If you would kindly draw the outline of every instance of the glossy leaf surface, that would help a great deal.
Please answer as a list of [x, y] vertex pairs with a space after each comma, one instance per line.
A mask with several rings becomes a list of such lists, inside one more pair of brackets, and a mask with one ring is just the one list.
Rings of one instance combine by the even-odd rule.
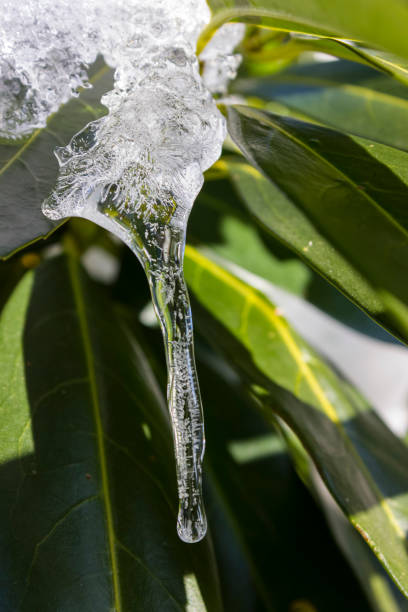
[[295, 37], [295, 43], [300, 49], [325, 53], [340, 58], [354, 62], [359, 62], [381, 71], [391, 76], [405, 85], [408, 85], [408, 61], [400, 59], [392, 54], [376, 49], [368, 48], [361, 45], [356, 45], [348, 41], [323, 38], [299, 38]]
[[299, 475], [305, 483], [320, 506], [324, 514], [336, 542], [353, 569], [370, 603], [370, 609], [376, 612], [404, 612], [408, 610], [408, 601], [398, 589], [370, 549], [342, 513], [334, 501], [316, 470], [310, 457], [298, 438], [281, 420], [276, 419], [277, 427], [282, 433]]
[[[239, 379], [218, 354], [205, 347], [205, 352], [201, 350], [200, 335], [196, 333], [198, 347], [197, 354], [205, 412], [207, 439], [206, 464], [210, 482], [219, 494], [217, 504], [207, 493], [207, 504], [220, 573], [226, 596], [225, 609], [246, 612], [250, 610], [292, 610], [303, 603], [304, 607], [341, 612], [346, 608], [358, 612], [366, 612], [369, 608], [335, 546], [322, 516], [308, 492], [296, 476], [283, 441], [259, 413], [255, 405], [250, 401]], [[251, 600], [245, 566], [249, 574], [254, 592]], [[361, 545], [371, 553], [362, 541]], [[222, 521], [221, 510], [225, 513]]]
[[346, 132], [404, 150], [408, 150], [408, 87], [397, 82], [389, 76], [380, 73], [366, 66], [346, 61], [303, 64], [291, 68], [269, 77], [236, 81], [233, 86], [235, 92], [249, 96], [256, 96], [266, 103], [266, 110], [270, 101], [281, 104], [288, 108], [288, 115], [292, 111], [298, 112], [302, 118], [310, 119], [337, 129]]
[[58, 164], [53, 152], [55, 147], [67, 144], [74, 134], [81, 130], [87, 123], [105, 114], [106, 110], [100, 102], [101, 95], [111, 88], [112, 75], [108, 68], [99, 62], [99, 67], [91, 79], [93, 87], [82, 91], [80, 96], [71, 100], [49, 118], [46, 128], [35, 130], [30, 137], [22, 141], [0, 141], [0, 258], [5, 258], [27, 245], [41, 238], [47, 237], [56, 227], [41, 211], [41, 203], [49, 194], [54, 185], [58, 172]]
[[408, 5], [405, 1], [391, 0], [387, 4], [380, 0], [310, 0], [306, 3], [302, 0], [208, 0], [214, 18], [202, 38], [202, 44], [219, 25], [228, 21], [245, 21], [281, 30], [292, 31], [310, 35], [320, 35], [328, 37], [359, 40], [369, 45], [393, 52], [408, 59], [408, 42], [406, 36], [405, 27], [408, 20]]
[[408, 458], [408, 448], [392, 434], [356, 391], [340, 379], [289, 326], [275, 306], [261, 294], [189, 246], [186, 252], [186, 275], [193, 294], [205, 308], [196, 318], [202, 331], [228, 358], [248, 381], [253, 393], [266, 415], [279, 414], [295, 432], [311, 456], [333, 497], [379, 558], [404, 593], [408, 594], [406, 567], [408, 560], [406, 533], [408, 521], [408, 480], [405, 468]]
[[378, 144], [353, 138], [321, 126], [245, 107], [229, 108], [229, 128], [231, 135], [253, 167], [240, 167], [237, 184], [248, 205], [262, 223], [295, 250], [356, 303], [392, 332], [404, 337], [405, 332], [388, 310], [381, 297], [385, 291], [394, 297], [405, 309], [408, 302], [405, 279], [408, 272], [408, 220], [406, 206], [408, 196], [407, 177], [407, 154]]
[[175, 534], [177, 503], [172, 443], [165, 403], [143, 351], [130, 331], [119, 322], [109, 304], [83, 273], [75, 259], [54, 259], [36, 270], [33, 279], [26, 276], [16, 290], [2, 315], [0, 337], [2, 362], [0, 387], [2, 412], [0, 478], [2, 494], [0, 501], [1, 535], [1, 610], [85, 611], [210, 610], [221, 610], [216, 572], [209, 541], [193, 546], [184, 545]]

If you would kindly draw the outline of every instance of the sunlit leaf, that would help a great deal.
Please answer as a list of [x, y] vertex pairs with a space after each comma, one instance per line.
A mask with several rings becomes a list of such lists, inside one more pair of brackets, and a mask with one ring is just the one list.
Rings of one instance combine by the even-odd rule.
[[235, 174], [236, 183], [250, 209], [263, 224], [298, 253], [356, 303], [390, 331], [404, 338], [405, 332], [389, 314], [382, 298], [384, 290], [392, 295], [406, 308], [408, 301], [408, 293], [406, 284], [408, 253], [408, 217], [406, 211], [408, 192], [408, 155], [404, 152], [367, 141], [357, 139], [324, 127], [246, 107], [230, 107], [229, 112], [229, 128], [231, 135], [254, 168], [241, 166]]
[[277, 308], [261, 294], [189, 246], [186, 251], [186, 269], [187, 279], [194, 296], [206, 310], [195, 310], [197, 321], [202, 333], [219, 349], [247, 380], [253, 395], [266, 415], [279, 415], [294, 431], [310, 454], [329, 490], [343, 511], [373, 550], [403, 592], [408, 594], [406, 567], [408, 560], [406, 533], [408, 521], [408, 479], [405, 467], [408, 460], [408, 448], [392, 434], [359, 394], [335, 374], [286, 322]]
[[361, 65], [343, 61], [313, 63], [294, 66], [273, 76], [255, 79], [243, 79], [234, 83], [234, 91], [241, 95], [258, 97], [268, 111], [268, 102], [283, 104], [283, 114], [295, 111], [304, 119], [310, 119], [345, 132], [408, 151], [408, 87], [395, 82], [392, 78]]
[[406, 24], [408, 20], [408, 6], [405, 1], [391, 0], [385, 4], [382, 0], [333, 0], [322, 2], [318, 0], [310, 0], [306, 3], [302, 0], [208, 0], [213, 14], [212, 20], [201, 40], [201, 47], [220, 25], [229, 21], [243, 21], [277, 29], [317, 36], [359, 40], [367, 45], [386, 50], [408, 59], [408, 43], [406, 35]]

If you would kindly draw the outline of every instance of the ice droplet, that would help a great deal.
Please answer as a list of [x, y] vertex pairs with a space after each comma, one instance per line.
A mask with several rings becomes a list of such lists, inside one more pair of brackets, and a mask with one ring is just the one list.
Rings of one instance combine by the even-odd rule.
[[186, 542], [197, 542], [206, 534], [206, 521], [201, 492], [202, 465], [205, 443], [202, 408], [194, 357], [192, 320], [188, 294], [183, 275], [183, 260], [188, 216], [203, 182], [203, 172], [219, 158], [226, 131], [225, 120], [218, 110], [209, 90], [222, 93], [238, 65], [231, 51], [243, 34], [243, 25], [226, 26], [210, 48], [200, 56], [208, 65], [201, 80], [195, 49], [198, 35], [211, 17], [205, 0], [115, 0], [33, 0], [24, 4], [1, 0], [5, 17], [0, 25], [0, 136], [19, 137], [45, 124], [47, 117], [87, 82], [86, 67], [101, 52], [107, 63], [116, 69], [114, 89], [103, 96], [102, 101], [108, 108], [108, 115], [89, 124], [64, 147], [58, 147], [55, 152], [60, 168], [56, 189], [43, 204], [43, 212], [52, 219], [78, 216], [91, 220], [114, 233], [132, 249], [145, 269], [155, 310], [162, 328], [168, 368], [168, 403], [173, 429], [180, 506], [177, 527], [180, 538]]

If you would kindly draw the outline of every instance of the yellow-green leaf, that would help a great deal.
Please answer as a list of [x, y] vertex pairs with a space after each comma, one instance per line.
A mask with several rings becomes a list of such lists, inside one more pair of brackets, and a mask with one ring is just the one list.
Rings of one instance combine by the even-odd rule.
[[266, 414], [279, 414], [296, 433], [311, 456], [331, 493], [349, 519], [373, 550], [403, 592], [408, 595], [408, 574], [406, 570], [408, 559], [406, 532], [408, 524], [408, 477], [405, 467], [408, 461], [408, 448], [392, 434], [359, 394], [336, 375], [286, 322], [281, 313], [267, 298], [191, 247], [186, 247], [186, 277], [194, 296], [205, 309], [195, 309], [196, 321], [202, 332], [220, 349], [245, 377]]
[[212, 21], [202, 35], [200, 46], [203, 46], [215, 30], [222, 24], [229, 21], [243, 21], [277, 29], [317, 36], [358, 40], [368, 45], [386, 50], [408, 59], [408, 41], [406, 35], [406, 25], [408, 21], [408, 3], [404, 0], [390, 0], [386, 3], [381, 0], [305, 0], [208, 0], [213, 14]]

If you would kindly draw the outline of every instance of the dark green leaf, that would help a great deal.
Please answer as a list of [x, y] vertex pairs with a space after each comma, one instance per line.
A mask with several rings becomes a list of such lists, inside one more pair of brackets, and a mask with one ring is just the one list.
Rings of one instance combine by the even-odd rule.
[[323, 484], [324, 492], [320, 491], [320, 499], [333, 534], [340, 548], [352, 567], [361, 584], [371, 605], [371, 609], [376, 612], [406, 612], [408, 608], [408, 601], [393, 583], [371, 551], [344, 517], [330, 498]]
[[1, 141], [0, 146], [0, 258], [8, 257], [25, 246], [41, 238], [46, 238], [57, 226], [46, 218], [41, 211], [41, 204], [53, 188], [58, 172], [58, 164], [53, 152], [55, 147], [67, 144], [73, 135], [91, 121], [106, 113], [106, 109], [100, 103], [100, 96], [111, 88], [112, 72], [102, 64], [91, 79], [93, 87], [82, 91], [79, 97], [71, 100], [50, 117], [45, 128], [34, 131], [32, 135], [23, 141]]
[[408, 608], [408, 601], [392, 582], [373, 553], [366, 545], [341, 512], [329, 493], [302, 444], [295, 434], [281, 420], [277, 418], [277, 427], [281, 430], [300, 476], [311, 491], [316, 500], [322, 508], [337, 544], [349, 562], [361, 584], [371, 605], [371, 609], [377, 612], [406, 612]]
[[[364, 333], [389, 342], [396, 342], [385, 329], [379, 326], [361, 310], [323, 278], [316, 273], [294, 253], [262, 227], [255, 219], [251, 219], [241, 199], [231, 187], [231, 182], [227, 179], [206, 181], [189, 218], [188, 231], [189, 242], [219, 259], [222, 265], [228, 261], [230, 266], [235, 264], [277, 286], [303, 297], [342, 322]], [[253, 172], [253, 168], [245, 164], [228, 164], [231, 177], [235, 179], [242, 169], [242, 182], [237, 178], [238, 193], [243, 192], [248, 180], [250, 201], [255, 201], [260, 195], [258, 190], [259, 182], [245, 171]], [[128, 275], [123, 284], [129, 291], [133, 291], [136, 301], [142, 299], [143, 305], [149, 300], [148, 296], [142, 296], [140, 292], [140, 284], [129, 282]], [[131, 273], [135, 279], [138, 268], [133, 266]], [[220, 161], [216, 167], [224, 165], [224, 161]], [[288, 224], [286, 229], [291, 230], [293, 225]], [[129, 252], [128, 260], [133, 260]], [[288, 212], [285, 206], [282, 213]]]
[[2, 527], [0, 539], [1, 574], [0, 607], [2, 611], [87, 612], [166, 610], [220, 610], [220, 605], [215, 566], [209, 541], [193, 546], [186, 545], [178, 539], [175, 528], [177, 504], [172, 441], [165, 404], [144, 353], [131, 333], [117, 319], [103, 296], [87, 279], [74, 259], [51, 260], [37, 269], [34, 276], [26, 276], [15, 291], [2, 316], [0, 329], [1, 381], [0, 480], [1, 484], [0, 517]]
[[[408, 273], [408, 217], [406, 204], [408, 200], [407, 175], [408, 155], [401, 151], [347, 136], [320, 126], [246, 107], [230, 107], [229, 112], [229, 131], [247, 158], [255, 167], [246, 166], [234, 167], [236, 182], [247, 204], [261, 222], [376, 320], [400, 337], [405, 337], [405, 331], [388, 313], [382, 297], [384, 291], [395, 297], [405, 308], [408, 303], [408, 289], [405, 280]], [[254, 168], [261, 168], [263, 174]]]
[[189, 246], [186, 251], [186, 277], [194, 295], [212, 316], [208, 325], [208, 315], [195, 309], [196, 321], [203, 334], [222, 351], [247, 379], [254, 395], [267, 416], [279, 415], [295, 432], [310, 454], [333, 497], [379, 558], [404, 594], [408, 595], [408, 580], [406, 569], [408, 558], [406, 532], [408, 521], [408, 477], [405, 467], [408, 461], [408, 448], [393, 435], [359, 395], [339, 378], [289, 326], [275, 307], [261, 294]]
[[[277, 102], [299, 113], [305, 118], [324, 123], [337, 129], [408, 151], [408, 87], [395, 82], [392, 78], [361, 65], [343, 61], [305, 64], [293, 67], [268, 78], [240, 80], [234, 83], [234, 92], [248, 96], [256, 96], [267, 102]], [[268, 110], [267, 103], [264, 109]]]
[[[352, 576], [330, 536], [321, 514], [308, 493], [295, 475], [283, 441], [258, 412], [250, 401], [238, 378], [217, 354], [198, 343], [197, 357], [205, 411], [207, 439], [206, 468], [217, 499], [211, 503], [212, 496], [207, 493], [207, 505], [213, 525], [213, 537], [225, 599], [225, 609], [246, 612], [250, 610], [291, 610], [296, 608], [296, 600], [320, 610], [364, 612], [369, 609]], [[253, 587], [260, 601], [258, 606], [250, 600], [251, 591], [248, 587], [248, 569]], [[337, 594], [334, 601], [333, 592]]]

